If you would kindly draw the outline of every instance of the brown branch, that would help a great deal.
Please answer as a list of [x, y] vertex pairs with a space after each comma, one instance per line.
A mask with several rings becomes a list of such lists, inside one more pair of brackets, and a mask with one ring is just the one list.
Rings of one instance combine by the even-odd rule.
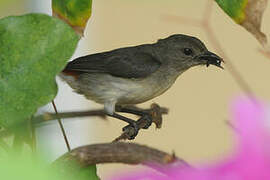
[[85, 167], [98, 164], [105, 163], [113, 163], [136, 164], [141, 164], [149, 166], [151, 164], [155, 164], [159, 166], [177, 163], [179, 165], [183, 165], [183, 167], [192, 167], [183, 160], [176, 157], [173, 153], [172, 155], [162, 151], [142, 145], [134, 143], [130, 143], [116, 142], [117, 143], [112, 143], [96, 144], [84, 146], [75, 149], [70, 152], [65, 154], [56, 160], [53, 164], [53, 166], [57, 165], [58, 166], [62, 164], [67, 165], [72, 163], [69, 162], [77, 162], [81, 167]]
[[83, 117], [94, 116], [98, 116], [104, 118], [105, 118], [106, 115], [103, 109], [101, 110], [97, 110], [85, 111], [75, 112], [71, 112], [57, 113], [59, 114], [53, 113], [45, 113], [42, 115], [37, 116], [33, 119], [35, 124], [37, 124], [54, 120], [57, 120], [59, 118], [63, 119], [70, 118]]
[[[105, 119], [106, 118], [106, 114], [103, 109], [97, 109], [99, 110], [81, 111], [66, 112], [55, 114], [57, 113], [45, 113], [41, 115], [37, 116], [33, 118], [34, 123], [37, 124], [54, 120], [56, 120], [59, 118], [63, 119], [72, 118], [83, 117], [94, 116], [98, 116]], [[168, 109], [164, 107], [160, 107], [158, 104], [154, 103], [153, 103], [150, 108], [151, 109], [144, 109], [133, 106], [132, 107], [136, 109], [141, 110], [152, 113], [152, 116], [156, 117], [154, 121], [158, 129], [159, 128], [161, 127], [161, 123], [159, 117], [159, 113], [164, 114], [168, 114]]]
[[[34, 123], [37, 124], [50, 121], [52, 120], [70, 118], [78, 117], [95, 116], [99, 116], [103, 118], [107, 117], [106, 116], [106, 113], [102, 110], [94, 110], [90, 111], [73, 112], [59, 113], [46, 113], [42, 115], [36, 116], [33, 120]], [[142, 111], [147, 112], [151, 115], [153, 123], [156, 125], [156, 128], [161, 128], [162, 124], [162, 115], [164, 114], [168, 114], [168, 109], [163, 107], [160, 107], [157, 103], [153, 103], [149, 109], [145, 109], [139, 108], [135, 106], [132, 106], [133, 109], [141, 110]], [[125, 130], [121, 135], [114, 140], [115, 141], [124, 140], [129, 139], [130, 135], [134, 134], [134, 129], [131, 127]], [[137, 121], [139, 122], [139, 129], [140, 129], [144, 128], [147, 123], [147, 119], [141, 118]]]

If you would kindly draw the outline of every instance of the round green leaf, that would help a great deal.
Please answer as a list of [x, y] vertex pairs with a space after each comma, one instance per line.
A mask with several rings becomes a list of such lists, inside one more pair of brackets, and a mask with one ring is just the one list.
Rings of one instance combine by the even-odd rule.
[[42, 14], [28, 14], [28, 15], [13, 17], [8, 17], [0, 20], [0, 124], [6, 127], [8, 127], [24, 121], [36, 112], [37, 108], [49, 102], [55, 97], [57, 90], [55, 79], [55, 77], [63, 68], [67, 61], [72, 55], [79, 39], [78, 35], [65, 23], [58, 19]]

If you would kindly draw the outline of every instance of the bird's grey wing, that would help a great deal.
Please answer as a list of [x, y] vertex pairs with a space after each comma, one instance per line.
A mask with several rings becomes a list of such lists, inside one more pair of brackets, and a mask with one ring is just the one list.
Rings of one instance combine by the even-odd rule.
[[81, 73], [85, 72], [90, 73], [107, 73], [114, 76], [126, 78], [141, 78], [146, 77], [157, 70], [160, 66], [162, 64], [151, 55], [151, 54], [143, 52], [130, 53], [130, 51], [126, 52], [118, 52], [120, 53], [114, 52], [100, 53], [86, 56], [78, 58], [68, 63], [68, 64], [64, 70], [64, 72], [76, 72]]

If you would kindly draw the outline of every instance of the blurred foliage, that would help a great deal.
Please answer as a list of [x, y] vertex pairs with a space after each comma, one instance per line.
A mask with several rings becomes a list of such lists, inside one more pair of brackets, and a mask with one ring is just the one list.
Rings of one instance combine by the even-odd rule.
[[267, 0], [215, 0], [219, 6], [223, 9], [225, 13], [229, 15], [235, 22], [243, 27], [248, 31], [261, 43], [263, 47], [266, 47], [267, 42], [267, 38], [265, 34], [261, 32], [261, 23], [263, 14], [267, 5]]
[[62, 176], [67, 176], [71, 179], [78, 180], [99, 180], [99, 178], [96, 173], [96, 166], [94, 165], [92, 166], [82, 167], [77, 160], [73, 159], [69, 159], [68, 161], [63, 161], [65, 162], [59, 161], [57, 161], [53, 163], [52, 168], [55, 169], [61, 169], [60, 174], [61, 172]]
[[69, 26], [57, 19], [46, 15], [38, 14], [31, 14], [27, 15], [14, 17], [8, 17], [0, 20], [0, 78], [0, 124], [5, 127], [9, 127], [21, 122], [26, 121], [30, 116], [36, 112], [37, 108], [49, 102], [55, 97], [57, 90], [55, 79], [56, 74], [58, 74], [72, 55], [76, 47], [79, 38]]
[[22, 157], [18, 158], [10, 157], [3, 157], [5, 158], [1, 158], [0, 169], [0, 179], [13, 180], [25, 179], [30, 180], [54, 180], [67, 179], [59, 176], [59, 174], [51, 170], [50, 172], [49, 168], [44, 165], [37, 163], [39, 162], [32, 163], [35, 161], [30, 157]]
[[227, 14], [237, 23], [241, 23], [244, 19], [245, 18], [245, 14], [244, 11], [247, 4], [248, 0], [216, 0], [216, 1], [218, 4], [225, 12]]
[[97, 171], [96, 166], [91, 166], [87, 167], [81, 168], [80, 169], [76, 174], [75, 177], [77, 177], [77, 179], [82, 180], [97, 180], [101, 179], [97, 176], [96, 171]]
[[[20, 155], [25, 148], [24, 143], [26, 143], [32, 147], [33, 139], [31, 131], [31, 123], [30, 118], [40, 106], [44, 105], [52, 100], [56, 96], [57, 89], [55, 77], [63, 68], [68, 60], [73, 54], [79, 40], [79, 36], [74, 31], [83, 30], [91, 14], [91, 7], [92, 1], [88, 0], [80, 1], [67, 0], [61, 1], [53, 1], [54, 13], [57, 12], [57, 16], [69, 24], [69, 25], [56, 18], [41, 14], [27, 14], [29, 15], [7, 17], [0, 20], [0, 101], [0, 125], [6, 129], [0, 133], [7, 132], [12, 135], [7, 141], [2, 137], [0, 141], [0, 156], [2, 167], [0, 164], [0, 179], [25, 179], [29, 180], [34, 179], [52, 179], [82, 180], [87, 179], [98, 180], [96, 173], [96, 166], [82, 167], [76, 162], [71, 161], [60, 167], [49, 167], [39, 163], [30, 156], [24, 159]], [[0, 6], [8, 5], [16, 1], [5, 1], [1, 0]], [[73, 167], [71, 172], [68, 167]], [[19, 158], [10, 158], [12, 157], [21, 157]]]
[[52, 3], [53, 15], [58, 17], [63, 20], [69, 24], [73, 27], [75, 31], [81, 35], [83, 34], [87, 22], [91, 15], [92, 1], [93, 0], [52, 0]]
[[0, 167], [0, 179], [13, 180], [20, 180], [18, 179], [27, 180], [96, 180], [100, 179], [96, 175], [96, 171], [95, 167], [87, 168], [82, 168], [78, 166], [78, 164], [71, 165], [77, 168], [72, 169], [75, 171], [67, 171], [70, 169], [65, 169], [65, 166], [57, 167], [53, 166], [53, 168], [50, 166], [44, 164], [39, 160], [27, 155], [18, 157], [17, 155], [13, 156], [5, 157], [1, 156], [0, 159], [1, 160]]

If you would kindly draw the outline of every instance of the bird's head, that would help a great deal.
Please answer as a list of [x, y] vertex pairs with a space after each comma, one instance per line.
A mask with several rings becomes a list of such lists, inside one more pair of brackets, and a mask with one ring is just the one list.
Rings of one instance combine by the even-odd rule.
[[223, 61], [223, 59], [217, 55], [207, 50], [206, 46], [197, 38], [190, 36], [180, 34], [176, 34], [176, 35], [169, 36], [168, 38], [162, 39], [157, 42], [157, 45], [163, 49], [162, 55], [167, 62], [172, 65], [179, 70], [185, 70], [191, 67], [199, 65], [206, 65], [207, 67], [210, 65], [214, 65], [218, 67], [223, 69], [224, 68], [220, 65]]

